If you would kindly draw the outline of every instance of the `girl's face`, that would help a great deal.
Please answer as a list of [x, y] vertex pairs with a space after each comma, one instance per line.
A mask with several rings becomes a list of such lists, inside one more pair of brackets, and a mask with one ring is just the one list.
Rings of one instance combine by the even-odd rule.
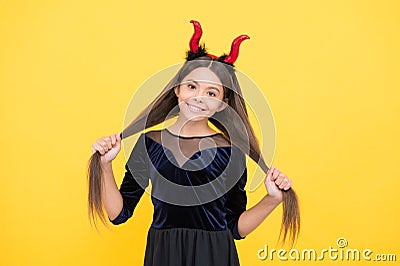
[[223, 110], [227, 106], [228, 100], [227, 98], [223, 99], [224, 91], [221, 80], [212, 71], [205, 67], [201, 67], [195, 69], [184, 78], [179, 86], [174, 88], [175, 93], [177, 97], [180, 110], [180, 114], [191, 120], [201, 120], [212, 116], [216, 112]]

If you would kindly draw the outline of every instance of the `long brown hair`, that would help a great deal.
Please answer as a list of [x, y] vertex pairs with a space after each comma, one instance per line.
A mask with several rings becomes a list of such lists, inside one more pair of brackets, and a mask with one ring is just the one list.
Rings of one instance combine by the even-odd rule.
[[[157, 125], [180, 114], [177, 109], [178, 101], [173, 89], [180, 84], [184, 77], [188, 75], [193, 70], [200, 67], [207, 67], [217, 75], [222, 82], [224, 89], [224, 98], [228, 98], [228, 103], [229, 107], [209, 117], [209, 121], [222, 132], [224, 137], [232, 144], [237, 146], [261, 167], [266, 174], [269, 168], [268, 168], [261, 154], [259, 143], [255, 135], [252, 127], [249, 121], [247, 109], [242, 94], [234, 69], [223, 63], [212, 60], [210, 57], [204, 56], [190, 61], [186, 61], [169, 83], [164, 88], [161, 92], [121, 133], [121, 138], [123, 139], [128, 137], [150, 127]], [[105, 225], [106, 219], [103, 209], [103, 205], [101, 194], [103, 183], [103, 177], [100, 160], [101, 154], [97, 151], [90, 159], [88, 165], [88, 182], [89, 186], [88, 201], [88, 211], [89, 219], [95, 223], [96, 214]], [[283, 190], [283, 207], [282, 222], [279, 236], [284, 243], [288, 234], [290, 235], [290, 242], [292, 245], [298, 236], [300, 228], [300, 217], [298, 199], [294, 190], [291, 188], [288, 190]]]

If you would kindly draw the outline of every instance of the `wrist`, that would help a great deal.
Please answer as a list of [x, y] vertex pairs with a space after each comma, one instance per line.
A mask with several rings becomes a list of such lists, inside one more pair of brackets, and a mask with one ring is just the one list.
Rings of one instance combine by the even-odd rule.
[[100, 158], [101, 165], [102, 164], [106, 165], [107, 164], [111, 164], [112, 162], [112, 160], [110, 160], [106, 159], [106, 156], [104, 155], [103, 154]]
[[277, 206], [283, 201], [282, 197], [273, 196], [269, 194], [268, 194], [264, 196], [264, 201], [274, 205]]
[[101, 166], [103, 169], [107, 169], [112, 168], [112, 161], [101, 161]]

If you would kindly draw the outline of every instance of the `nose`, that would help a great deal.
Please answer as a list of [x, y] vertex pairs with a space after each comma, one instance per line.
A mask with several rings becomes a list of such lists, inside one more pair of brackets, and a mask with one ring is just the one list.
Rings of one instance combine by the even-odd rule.
[[195, 96], [197, 97], [194, 97], [194, 101], [201, 103], [204, 101], [200, 98], [202, 97]]
[[201, 103], [203, 102], [203, 97], [205, 97], [201, 94], [204, 93], [200, 90], [196, 90], [196, 93], [194, 97], [193, 96], [194, 100], [195, 101]]

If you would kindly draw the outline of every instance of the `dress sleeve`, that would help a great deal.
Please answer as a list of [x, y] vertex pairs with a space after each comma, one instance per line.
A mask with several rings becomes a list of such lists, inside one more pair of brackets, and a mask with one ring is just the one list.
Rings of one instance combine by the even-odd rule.
[[127, 221], [133, 214], [135, 208], [143, 194], [148, 184], [149, 173], [148, 169], [148, 161], [149, 161], [145, 143], [144, 133], [142, 133], [138, 139], [125, 166], [126, 171], [122, 182], [119, 189], [123, 199], [123, 206], [121, 211], [117, 217], [112, 220], [109, 218], [110, 222], [115, 225], [123, 223]]
[[246, 210], [247, 198], [245, 187], [247, 180], [247, 174], [246, 159], [244, 154], [242, 153], [240, 157], [239, 162], [235, 164], [234, 168], [236, 172], [236, 175], [241, 174], [240, 179], [236, 183], [227, 193], [227, 198], [225, 204], [226, 212], [227, 212], [226, 216], [228, 227], [231, 231], [234, 239], [240, 240], [245, 238], [240, 235], [238, 231], [238, 221], [241, 214]]

